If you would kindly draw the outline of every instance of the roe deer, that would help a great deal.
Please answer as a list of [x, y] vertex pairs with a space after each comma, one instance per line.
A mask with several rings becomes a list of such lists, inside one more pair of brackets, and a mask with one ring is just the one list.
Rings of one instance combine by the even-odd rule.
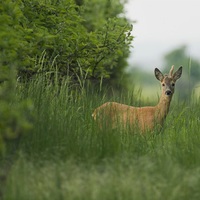
[[101, 129], [104, 124], [106, 127], [117, 128], [121, 124], [123, 128], [129, 127], [130, 128], [137, 128], [143, 133], [146, 131], [150, 131], [154, 130], [155, 126], [162, 127], [164, 121], [168, 113], [170, 105], [171, 100], [174, 92], [175, 82], [181, 77], [182, 73], [182, 66], [173, 74], [174, 66], [172, 66], [168, 75], [163, 75], [159, 69], [155, 68], [155, 76], [161, 83], [162, 89], [162, 93], [159, 101], [156, 106], [140, 107], [135, 107], [122, 104], [115, 102], [108, 102], [95, 109], [92, 115], [97, 122]]

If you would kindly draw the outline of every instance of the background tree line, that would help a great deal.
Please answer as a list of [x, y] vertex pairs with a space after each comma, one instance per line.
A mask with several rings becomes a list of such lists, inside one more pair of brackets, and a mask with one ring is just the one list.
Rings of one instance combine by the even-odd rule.
[[8, 139], [17, 138], [31, 128], [31, 124], [28, 119], [31, 108], [30, 102], [15, 102], [16, 79], [21, 82], [26, 82], [36, 77], [35, 75], [39, 74], [43, 76], [53, 77], [56, 73], [60, 80], [68, 78], [73, 83], [78, 81], [78, 79], [86, 79], [98, 83], [101, 79], [106, 79], [107, 84], [119, 87], [126, 82], [121, 78], [127, 65], [126, 60], [129, 54], [129, 47], [133, 38], [131, 35], [132, 25], [124, 15], [123, 6], [124, 2], [119, 0], [35, 0], [31, 1], [27, 0], [5, 0], [0, 3], [0, 96], [0, 153], [4, 150], [4, 141]]
[[178, 66], [182, 65], [184, 70], [183, 69], [183, 74], [181, 84], [179, 84], [177, 90], [180, 91], [179, 94], [180, 98], [183, 100], [189, 99], [191, 96], [193, 92], [193, 88], [194, 90], [198, 83], [199, 85], [200, 69], [200, 64], [199, 60], [188, 55], [187, 50], [187, 46], [183, 45], [183, 46], [178, 47], [169, 52], [164, 56], [164, 60], [165, 66], [171, 66], [172, 64], [178, 67]]
[[[183, 66], [183, 72], [180, 82], [179, 80], [176, 86], [176, 93], [180, 101], [190, 101], [192, 97], [194, 99], [199, 96], [200, 89], [200, 63], [199, 59], [193, 56], [190, 56], [186, 45], [181, 45], [165, 53], [162, 58], [162, 67], [160, 68], [164, 73], [168, 73], [171, 66], [174, 65], [176, 70], [179, 66]], [[140, 89], [146, 98], [148, 98], [157, 100], [157, 96], [154, 94], [157, 94], [158, 90], [159, 89], [155, 86], [159, 86], [158, 85], [157, 81], [155, 81], [155, 77], [151, 74], [154, 72], [144, 70], [144, 67], [133, 65], [129, 70], [129, 76], [130, 87], [135, 87]], [[156, 64], [155, 62], [155, 66], [156, 68]]]

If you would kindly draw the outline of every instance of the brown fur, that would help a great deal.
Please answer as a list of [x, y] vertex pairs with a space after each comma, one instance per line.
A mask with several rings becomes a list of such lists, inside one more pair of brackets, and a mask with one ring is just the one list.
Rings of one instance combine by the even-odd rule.
[[143, 134], [146, 130], [150, 131], [154, 130], [155, 126], [162, 127], [164, 121], [169, 111], [170, 103], [174, 92], [175, 82], [181, 77], [182, 71], [182, 66], [173, 74], [174, 67], [173, 65], [169, 73], [169, 74], [164, 76], [156, 67], [155, 72], [155, 76], [161, 83], [162, 88], [162, 92], [159, 103], [155, 106], [141, 107], [135, 107], [122, 104], [115, 102], [108, 102], [95, 109], [92, 115], [97, 122], [101, 128], [105, 126], [107, 127], [116, 128], [120, 125], [124, 128], [128, 127], [133, 128], [138, 128]]

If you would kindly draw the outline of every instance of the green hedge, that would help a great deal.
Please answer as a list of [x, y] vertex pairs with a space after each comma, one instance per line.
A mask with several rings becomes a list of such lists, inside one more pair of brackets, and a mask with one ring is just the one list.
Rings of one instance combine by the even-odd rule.
[[[5, 19], [9, 25], [9, 29], [3, 29], [4, 34], [8, 33], [14, 35], [13, 40], [14, 50], [12, 47], [12, 54], [6, 57], [17, 57], [19, 62], [17, 66], [18, 74], [21, 78], [28, 78], [37, 73], [52, 73], [58, 70], [59, 74], [63, 77], [67, 76], [76, 77], [80, 75], [80, 70], [86, 74], [88, 78], [92, 78], [97, 79], [101, 77], [106, 78], [112, 78], [117, 79], [126, 66], [126, 59], [129, 53], [129, 48], [132, 37], [130, 34], [132, 27], [128, 20], [123, 15], [123, 7], [120, 1], [96, 0], [87, 0], [80, 6], [70, 0], [61, 1], [45, 0], [22, 0], [14, 1], [8, 0], [1, 3]], [[51, 66], [54, 62], [54, 67]]]

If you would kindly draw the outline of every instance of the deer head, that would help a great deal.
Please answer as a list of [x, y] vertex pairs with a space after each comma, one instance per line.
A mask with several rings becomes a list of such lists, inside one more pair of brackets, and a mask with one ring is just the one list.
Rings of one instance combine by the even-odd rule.
[[178, 70], [174, 73], [173, 74], [174, 68], [174, 66], [172, 66], [169, 72], [169, 74], [165, 75], [162, 74], [159, 69], [155, 68], [155, 77], [161, 82], [162, 90], [162, 96], [163, 94], [165, 98], [167, 98], [171, 99], [171, 96], [172, 98], [174, 92], [175, 86], [176, 81], [181, 77], [182, 73], [182, 66], [180, 66]]

